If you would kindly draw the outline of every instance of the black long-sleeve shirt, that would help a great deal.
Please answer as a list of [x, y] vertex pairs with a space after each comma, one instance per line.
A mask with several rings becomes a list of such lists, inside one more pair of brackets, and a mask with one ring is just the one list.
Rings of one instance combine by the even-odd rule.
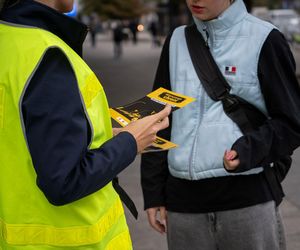
[[[63, 205], [84, 197], [102, 188], [133, 161], [137, 152], [136, 141], [130, 133], [125, 132], [121, 133], [105, 143], [100, 148], [92, 150], [87, 149], [91, 139], [91, 129], [83, 108], [74, 71], [65, 54], [59, 48], [51, 48], [46, 52], [28, 85], [21, 106], [28, 145], [35, 170], [37, 174], [37, 184], [51, 203], [58, 205]], [[46, 6], [31, 0], [25, 0], [2, 11], [1, 20], [19, 25], [23, 25], [41, 28], [53, 33], [62, 39], [80, 55], [87, 28], [79, 22], [61, 14]]]
[[[235, 142], [232, 148], [238, 152], [241, 163], [236, 172], [241, 172], [270, 163], [278, 159], [283, 155], [292, 154], [293, 150], [300, 145], [300, 91], [297, 79], [295, 75], [295, 62], [287, 42], [279, 31], [273, 29], [264, 43], [259, 59], [258, 68], [258, 76], [269, 114], [272, 119], [267, 121], [259, 130], [242, 137]], [[192, 213], [217, 211], [241, 208], [272, 200], [273, 198], [263, 173], [254, 175], [241, 175], [221, 177], [193, 181], [176, 178], [170, 175], [168, 169], [167, 152], [145, 154], [142, 158], [141, 171], [145, 208], [160, 206], [166, 206], [168, 210], [176, 212], [187, 212]], [[170, 90], [169, 53], [170, 35], [166, 41], [162, 52], [153, 88], [163, 87]], [[160, 136], [170, 140], [171, 127], [161, 132]]]

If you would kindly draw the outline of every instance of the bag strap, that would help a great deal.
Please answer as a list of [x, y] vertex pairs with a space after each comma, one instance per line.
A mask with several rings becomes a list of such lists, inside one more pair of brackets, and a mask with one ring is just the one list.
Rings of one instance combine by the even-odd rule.
[[219, 101], [225, 94], [229, 93], [231, 87], [224, 78], [217, 65], [209, 50], [209, 48], [206, 44], [204, 39], [201, 34], [198, 30], [196, 25], [195, 24], [187, 26], [185, 30], [185, 34], [190, 55], [195, 68], [197, 74], [202, 83], [204, 88], [209, 96], [215, 101]]
[[196, 24], [185, 27], [185, 34], [189, 52], [192, 61], [196, 72], [207, 94], [215, 101], [221, 101], [225, 112], [239, 127], [244, 134], [253, 130], [253, 127], [247, 116], [240, 107], [240, 101], [246, 102], [246, 101], [237, 96], [230, 94], [231, 88], [227, 81], [224, 77], [214, 59], [200, 32], [198, 30]]
[[115, 190], [118, 194], [121, 200], [125, 205], [134, 217], [136, 219], [138, 219], [138, 212], [136, 207], [134, 203], [127, 193], [126, 192], [120, 185], [117, 177], [116, 177], [112, 180], [112, 184]]

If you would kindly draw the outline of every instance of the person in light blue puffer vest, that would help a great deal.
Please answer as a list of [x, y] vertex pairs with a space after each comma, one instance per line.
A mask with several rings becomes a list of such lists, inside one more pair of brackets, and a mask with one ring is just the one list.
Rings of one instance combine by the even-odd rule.
[[[163, 87], [196, 98], [195, 102], [172, 114], [171, 128], [165, 130], [159, 135], [176, 143], [180, 146], [168, 152], [150, 153], [142, 156], [141, 169], [142, 184], [145, 206], [150, 224], [156, 230], [167, 234], [169, 250], [248, 250], [252, 249], [273, 250], [286, 249], [284, 232], [281, 219], [272, 188], [266, 180], [263, 168], [286, 155], [291, 155], [300, 144], [300, 91], [295, 72], [295, 62], [286, 40], [276, 27], [249, 14], [242, 0], [187, 0], [187, 4], [192, 14], [198, 30], [205, 40], [220, 70], [231, 87], [231, 93], [241, 97], [255, 106], [269, 118], [258, 130], [243, 135], [239, 128], [224, 112], [221, 102], [215, 102], [206, 93], [195, 71], [188, 49], [185, 37], [185, 26], [178, 27], [165, 41], [153, 88]], [[278, 181], [278, 196], [285, 196]]]

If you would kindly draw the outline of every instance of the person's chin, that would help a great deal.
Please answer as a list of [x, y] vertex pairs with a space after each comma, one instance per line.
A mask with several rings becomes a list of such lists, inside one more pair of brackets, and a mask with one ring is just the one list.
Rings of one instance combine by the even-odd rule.
[[61, 13], [67, 13], [72, 11], [73, 9], [73, 5], [69, 5], [71, 6], [59, 6], [57, 7], [57, 11]]
[[202, 15], [194, 13], [193, 16], [197, 18], [198, 20], [202, 21], [206, 21], [206, 19], [205, 15]]
[[214, 18], [209, 17], [208, 15], [202, 14], [193, 13], [193, 16], [199, 20], [205, 22], [205, 21], [209, 21], [213, 19]]

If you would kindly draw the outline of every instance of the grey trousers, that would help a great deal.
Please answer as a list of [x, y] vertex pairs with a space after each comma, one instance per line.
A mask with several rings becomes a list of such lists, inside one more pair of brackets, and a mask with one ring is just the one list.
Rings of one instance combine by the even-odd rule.
[[283, 226], [281, 217], [278, 210], [273, 201], [242, 209], [202, 214], [189, 214], [168, 212], [168, 232], [167, 234], [169, 250], [285, 250], [286, 246]]

